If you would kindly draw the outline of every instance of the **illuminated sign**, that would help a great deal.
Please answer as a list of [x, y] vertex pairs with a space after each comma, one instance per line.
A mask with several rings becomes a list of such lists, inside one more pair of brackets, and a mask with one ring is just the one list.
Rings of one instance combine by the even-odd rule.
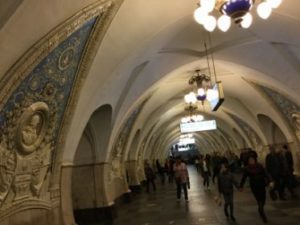
[[204, 131], [213, 130], [217, 129], [217, 125], [215, 120], [207, 120], [205, 121], [193, 122], [185, 123], [181, 123], [180, 126], [181, 133], [187, 133], [200, 131]]
[[217, 111], [217, 110], [221, 105], [224, 101], [224, 96], [223, 87], [221, 81], [218, 81], [214, 86], [212, 90], [211, 89], [211, 93], [207, 98], [208, 102], [209, 101], [212, 111]]
[[182, 140], [181, 138], [178, 144], [181, 145], [191, 144], [195, 144], [195, 139], [193, 138], [183, 138]]

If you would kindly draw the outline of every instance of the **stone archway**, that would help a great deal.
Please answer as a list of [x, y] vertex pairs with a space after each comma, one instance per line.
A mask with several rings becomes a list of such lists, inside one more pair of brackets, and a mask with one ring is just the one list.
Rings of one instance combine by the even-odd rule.
[[287, 139], [285, 135], [277, 124], [269, 117], [265, 115], [261, 114], [260, 113], [257, 117], [262, 130], [267, 138], [268, 144], [274, 145], [279, 144], [285, 144], [287, 143]]
[[140, 169], [141, 164], [139, 161], [139, 159], [135, 158], [136, 153], [138, 150], [138, 146], [140, 139], [141, 134], [141, 130], [137, 130], [134, 137], [132, 142], [130, 146], [128, 158], [127, 163], [126, 161], [127, 171], [128, 184], [130, 188], [130, 189], [134, 191], [136, 187], [138, 187], [140, 184], [139, 176], [138, 174]]
[[72, 202], [74, 213], [75, 223], [82, 224], [92, 223], [103, 218], [103, 208], [109, 205], [110, 193], [107, 187], [108, 183], [105, 177], [105, 169], [108, 165], [105, 161], [105, 154], [107, 150], [112, 126], [112, 107], [109, 105], [103, 105], [94, 112], [90, 118], [83, 133], [75, 154], [72, 169], [72, 183], [71, 187], [72, 191]]

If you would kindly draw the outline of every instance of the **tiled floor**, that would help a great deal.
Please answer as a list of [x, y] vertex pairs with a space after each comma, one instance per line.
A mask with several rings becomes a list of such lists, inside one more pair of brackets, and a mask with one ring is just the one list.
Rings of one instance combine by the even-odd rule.
[[[191, 179], [191, 188], [189, 192], [190, 203], [185, 203], [183, 199], [181, 202], [176, 202], [176, 192], [174, 184], [158, 185], [158, 189], [156, 193], [143, 193], [134, 196], [132, 202], [124, 206], [118, 210], [117, 218], [113, 222], [114, 225], [197, 225], [220, 225], [229, 224], [252, 225], [259, 225], [263, 224], [258, 215], [256, 204], [251, 193], [246, 188], [244, 192], [235, 192], [235, 212], [236, 222], [228, 221], [223, 214], [223, 208], [216, 205], [213, 199], [216, 194], [215, 187], [211, 186], [211, 191], [204, 191], [202, 184], [202, 179], [197, 173], [193, 167], [189, 168]], [[271, 202], [268, 198], [266, 209], [266, 213], [269, 220], [269, 224], [278, 225], [296, 225], [300, 224], [300, 200], [296, 199], [292, 200]]]

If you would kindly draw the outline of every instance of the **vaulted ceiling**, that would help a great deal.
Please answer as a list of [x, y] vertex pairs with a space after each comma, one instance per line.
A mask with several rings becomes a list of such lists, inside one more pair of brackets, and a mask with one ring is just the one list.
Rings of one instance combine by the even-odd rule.
[[[207, 67], [203, 43], [208, 40], [208, 33], [193, 20], [193, 12], [196, 7], [197, 0], [124, 0], [118, 12], [112, 21], [99, 48], [81, 91], [66, 143], [65, 161], [72, 161], [76, 147], [91, 116], [101, 105], [110, 104], [113, 110], [113, 126], [108, 151], [113, 148], [123, 127], [132, 113], [144, 102], [132, 125], [124, 151], [128, 155], [136, 133], [140, 129], [137, 148], [144, 146], [144, 156], [148, 158], [163, 156], [171, 144], [179, 138], [179, 120], [184, 114], [184, 105], [183, 96], [190, 90], [187, 82], [193, 70], [200, 69], [205, 70]], [[226, 100], [218, 112], [213, 113], [206, 109], [200, 111], [207, 118], [215, 118], [221, 131], [210, 132], [197, 135], [197, 142], [201, 149], [215, 150], [219, 147], [224, 149], [244, 147], [242, 138], [248, 147], [253, 145], [249, 132], [256, 135], [262, 147], [270, 144], [257, 117], [258, 114], [266, 115], [273, 120], [283, 133], [288, 142], [295, 141], [294, 129], [271, 99], [262, 92], [261, 87], [267, 87], [298, 105], [300, 104], [299, 95], [300, 71], [299, 67], [300, 53], [300, 18], [299, 14], [300, 0], [284, 0], [281, 6], [274, 11], [270, 19], [262, 20], [255, 16], [253, 25], [247, 30], [234, 26], [226, 33], [215, 31], [211, 34], [212, 44], [209, 49], [214, 55], [218, 79], [223, 82]], [[9, 9], [4, 17], [0, 19], [0, 26], [3, 25], [0, 31], [0, 48], [2, 57], [0, 59], [0, 76], [4, 75], [20, 56], [49, 31], [78, 11], [94, 1], [88, 0], [16, 1], [0, 1]], [[136, 150], [135, 157], [142, 153]]]

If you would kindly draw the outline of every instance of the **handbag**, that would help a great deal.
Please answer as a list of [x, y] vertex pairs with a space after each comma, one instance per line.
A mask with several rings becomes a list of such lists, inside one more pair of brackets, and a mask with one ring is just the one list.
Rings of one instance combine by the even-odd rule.
[[220, 196], [216, 196], [215, 195], [214, 200], [218, 207], [219, 205], [219, 207], [222, 206], [222, 200]]
[[270, 198], [274, 201], [276, 201], [278, 198], [277, 193], [276, 195], [275, 188], [274, 187], [270, 187], [269, 192]]

